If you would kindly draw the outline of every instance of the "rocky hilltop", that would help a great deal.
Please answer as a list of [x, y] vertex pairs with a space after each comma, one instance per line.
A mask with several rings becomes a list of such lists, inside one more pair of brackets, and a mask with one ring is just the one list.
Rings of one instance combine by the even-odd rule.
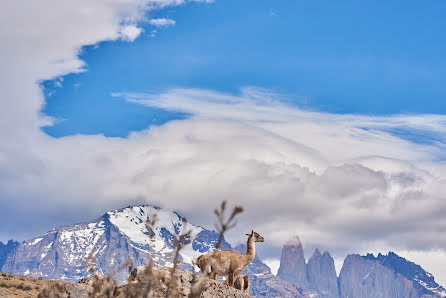
[[[64, 282], [49, 280], [45, 280], [4, 273], [0, 273], [0, 297], [8, 298], [11, 297], [48, 297], [83, 298], [92, 297], [88, 294], [94, 292], [91, 278], [87, 278], [78, 283], [68, 282]], [[199, 297], [204, 298], [211, 298], [218, 297], [223, 298], [227, 297], [240, 298], [245, 298], [252, 297], [236, 289], [222, 284], [222, 283], [207, 279], [203, 279]], [[170, 268], [163, 267], [155, 270], [153, 278], [158, 280], [157, 286], [152, 288], [153, 297], [166, 297], [166, 292], [170, 278]], [[192, 281], [196, 282], [200, 279], [189, 271], [179, 270], [175, 274], [177, 278], [177, 285], [181, 296], [189, 294], [191, 290]], [[118, 285], [102, 283], [114, 289], [114, 298], [142, 297], [130, 289], [128, 284]], [[104, 297], [106, 289], [96, 290], [94, 297]], [[138, 287], [138, 281], [134, 281], [130, 286]], [[141, 284], [140, 289], [144, 289], [145, 284]]]

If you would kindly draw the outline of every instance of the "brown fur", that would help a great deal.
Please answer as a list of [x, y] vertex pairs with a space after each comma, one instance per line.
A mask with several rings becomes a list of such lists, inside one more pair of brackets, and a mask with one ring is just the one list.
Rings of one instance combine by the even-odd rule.
[[212, 270], [211, 268], [209, 255], [202, 255], [197, 258], [196, 264], [200, 269], [204, 275], [212, 277], [214, 279], [217, 277], [215, 276], [211, 276], [212, 274]]
[[[246, 275], [240, 275], [238, 276], [237, 276], [234, 282], [234, 288], [235, 288], [242, 291], [244, 293], [248, 295], [249, 295], [250, 287], [250, 281], [248, 276]], [[228, 279], [227, 279], [222, 283], [224, 284], [228, 284]]]
[[264, 242], [264, 238], [257, 233], [253, 231], [248, 235], [247, 246], [247, 251], [245, 255], [237, 252], [228, 250], [224, 251], [216, 251], [200, 256], [197, 260], [197, 265], [205, 275], [209, 276], [215, 280], [217, 276], [228, 276], [227, 280], [227, 284], [234, 287], [234, 282], [241, 273], [253, 260], [255, 256], [255, 242]]

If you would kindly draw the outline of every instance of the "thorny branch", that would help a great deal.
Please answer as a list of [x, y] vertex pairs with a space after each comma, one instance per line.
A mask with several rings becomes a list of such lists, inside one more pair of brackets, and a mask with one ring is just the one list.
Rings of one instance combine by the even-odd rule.
[[226, 200], [223, 200], [221, 204], [220, 209], [215, 208], [214, 212], [217, 218], [217, 222], [215, 223], [215, 227], [218, 232], [219, 232], [219, 236], [218, 241], [215, 246], [216, 250], [220, 249], [222, 245], [222, 242], [224, 238], [224, 234], [230, 229], [236, 226], [237, 222], [235, 220], [235, 216], [240, 213], [244, 211], [243, 207], [237, 205], [234, 208], [228, 219], [225, 219], [225, 214], [227, 202]]

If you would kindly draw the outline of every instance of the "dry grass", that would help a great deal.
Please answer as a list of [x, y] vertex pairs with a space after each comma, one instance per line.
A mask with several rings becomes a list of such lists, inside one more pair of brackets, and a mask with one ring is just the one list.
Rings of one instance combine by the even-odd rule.
[[61, 283], [54, 281], [49, 281], [28, 277], [20, 276], [12, 274], [4, 273], [0, 273], [0, 297], [57, 297], [55, 296], [39, 296], [39, 293], [41, 293], [47, 288], [59, 287], [58, 292], [64, 292], [62, 289], [66, 283]]

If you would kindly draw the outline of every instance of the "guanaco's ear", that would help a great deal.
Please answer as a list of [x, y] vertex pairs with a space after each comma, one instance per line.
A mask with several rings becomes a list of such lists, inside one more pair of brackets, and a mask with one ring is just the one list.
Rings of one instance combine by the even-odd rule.
[[247, 232], [246, 236], [250, 236], [252, 234], [248, 234]]
[[251, 232], [251, 235], [255, 234], [254, 233], [253, 229]]

